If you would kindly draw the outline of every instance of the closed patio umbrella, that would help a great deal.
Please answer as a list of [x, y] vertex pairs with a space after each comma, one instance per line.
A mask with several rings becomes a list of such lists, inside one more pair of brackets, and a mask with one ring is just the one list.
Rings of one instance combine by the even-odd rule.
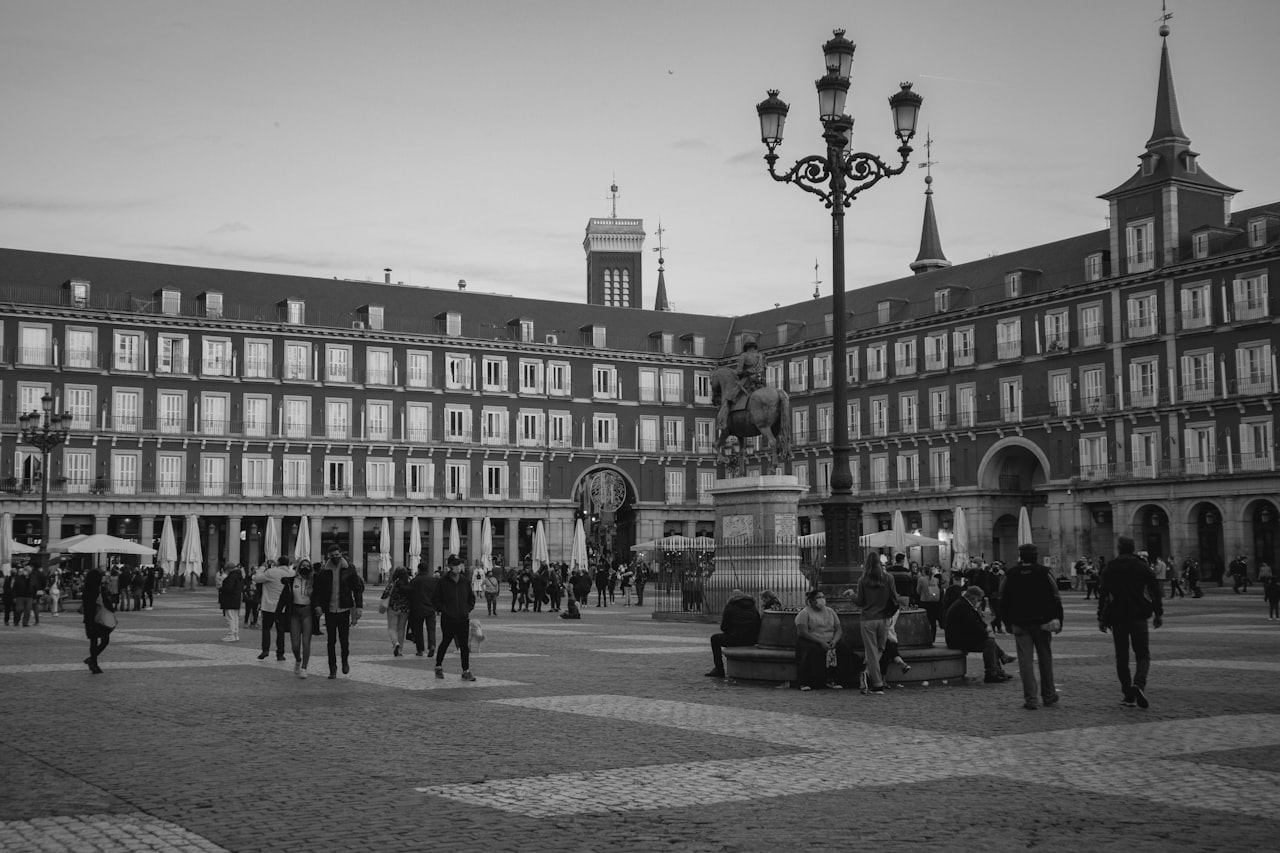
[[293, 555], [294, 562], [304, 559], [311, 560], [310, 527], [308, 517], [304, 515], [300, 518], [298, 526], [298, 533], [294, 544]]
[[460, 536], [458, 523], [456, 518], [451, 518], [448, 539], [448, 554], [455, 555], [459, 555], [460, 549]]
[[203, 559], [202, 549], [199, 539], [200, 534], [198, 517], [190, 514], [186, 519], [182, 546], [178, 564], [180, 572], [185, 576], [191, 577], [194, 584], [194, 578], [202, 573]]
[[532, 561], [535, 567], [550, 563], [549, 549], [545, 527], [543, 521], [539, 520], [536, 524], [533, 543], [532, 557]]
[[1022, 506], [1020, 509], [1018, 527], [1018, 545], [1029, 544], [1033, 544], [1031, 525], [1029, 516], [1029, 512], [1026, 506]]
[[571, 568], [587, 569], [589, 565], [585, 529], [581, 519], [577, 519], [575, 526], [571, 550]]
[[486, 572], [492, 569], [493, 565], [492, 556], [492, 523], [489, 517], [486, 516], [482, 521], [481, 530], [481, 542], [480, 559], [482, 567]]
[[420, 520], [417, 516], [413, 516], [411, 521], [410, 530], [410, 539], [408, 547], [408, 556], [411, 569], [416, 568], [421, 560], [422, 549]]
[[168, 574], [173, 572], [178, 560], [178, 554], [175, 534], [171, 517], [166, 515], [164, 519], [156, 557], [157, 564], [163, 573]]
[[967, 566], [969, 558], [969, 548], [967, 522], [964, 508], [957, 506], [953, 514], [953, 522], [954, 534], [952, 540], [952, 568], [961, 570]]
[[281, 520], [276, 516], [267, 518], [264, 548], [264, 555], [268, 561], [275, 561], [281, 554], [282, 549], [281, 534]]
[[389, 521], [387, 517], [383, 517], [381, 522], [378, 563], [380, 577], [384, 582], [392, 570], [391, 538]]

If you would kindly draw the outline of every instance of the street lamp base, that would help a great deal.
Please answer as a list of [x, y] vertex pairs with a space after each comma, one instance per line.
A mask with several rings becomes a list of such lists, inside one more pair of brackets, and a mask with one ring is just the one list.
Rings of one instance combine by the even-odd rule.
[[835, 495], [822, 505], [822, 509], [826, 534], [826, 559], [821, 575], [822, 586], [855, 585], [862, 573], [860, 538], [862, 523], [862, 505], [850, 495]]

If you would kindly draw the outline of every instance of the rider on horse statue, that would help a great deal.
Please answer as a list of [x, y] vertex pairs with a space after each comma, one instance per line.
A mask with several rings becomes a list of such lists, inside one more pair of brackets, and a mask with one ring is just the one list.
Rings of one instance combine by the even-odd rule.
[[718, 432], [722, 433], [727, 429], [729, 414], [737, 402], [746, 398], [755, 390], [765, 386], [765, 376], [766, 360], [763, 354], [759, 352], [755, 337], [748, 335], [744, 339], [741, 352], [733, 369], [738, 380], [737, 386], [732, 393], [723, 394], [717, 420]]

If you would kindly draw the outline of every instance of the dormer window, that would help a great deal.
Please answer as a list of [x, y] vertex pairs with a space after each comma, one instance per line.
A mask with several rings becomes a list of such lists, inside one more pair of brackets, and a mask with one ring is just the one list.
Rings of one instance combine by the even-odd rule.
[[437, 328], [439, 333], [449, 336], [457, 337], [461, 336], [462, 328], [462, 318], [460, 313], [456, 312], [444, 312], [436, 316]]
[[286, 324], [297, 325], [302, 325], [305, 321], [305, 301], [297, 299], [286, 299], [278, 304], [283, 320]]
[[89, 303], [89, 296], [90, 282], [86, 280], [71, 279], [65, 283], [64, 287], [67, 293], [67, 298], [71, 307], [80, 308], [87, 308]]
[[202, 315], [207, 318], [221, 318], [224, 312], [223, 299], [223, 294], [215, 291], [206, 291], [200, 295], [197, 299]]
[[602, 349], [607, 347], [606, 327], [599, 325], [588, 325], [580, 328], [583, 344], [589, 346]]
[[1198, 260], [1207, 258], [1209, 254], [1209, 236], [1208, 232], [1199, 232], [1192, 235], [1192, 250], [1194, 259]]
[[534, 324], [532, 320], [523, 319], [518, 322], [518, 341], [527, 343], [533, 341], [534, 333]]
[[891, 319], [892, 309], [892, 303], [888, 300], [877, 303], [877, 317], [880, 324], [888, 323]]
[[156, 293], [156, 299], [161, 314], [175, 316], [181, 313], [181, 292], [175, 289], [164, 288]]
[[705, 336], [698, 334], [686, 334], [681, 336], [681, 339], [684, 344], [684, 350], [686, 354], [701, 356], [705, 355]]
[[1104, 268], [1103, 253], [1099, 252], [1086, 256], [1085, 261], [1085, 280], [1091, 282], [1103, 279]]
[[1152, 270], [1154, 266], [1154, 219], [1148, 218], [1131, 223], [1126, 226], [1126, 246], [1128, 265], [1127, 270], [1130, 274]]
[[373, 330], [383, 330], [385, 327], [385, 310], [384, 306], [373, 304], [369, 304], [357, 310], [357, 314], [364, 323], [366, 328]]
[[1266, 241], [1266, 220], [1263, 218], [1256, 218], [1248, 221], [1247, 227], [1248, 235], [1248, 243], [1251, 248], [1262, 247]]
[[949, 288], [935, 290], [934, 295], [934, 307], [936, 313], [944, 313], [949, 310], [951, 302]]
[[1158, 159], [1158, 155], [1148, 152], [1140, 157], [1142, 164], [1141, 169], [1143, 177], [1149, 177], [1154, 175]]
[[1023, 284], [1021, 272], [1006, 273], [1005, 280], [1005, 292], [1006, 298], [1018, 298], [1022, 296]]

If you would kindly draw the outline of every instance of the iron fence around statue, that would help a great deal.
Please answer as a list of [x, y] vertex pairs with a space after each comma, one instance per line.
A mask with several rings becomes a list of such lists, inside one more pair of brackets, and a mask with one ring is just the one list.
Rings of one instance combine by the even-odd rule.
[[732, 591], [736, 589], [753, 596], [759, 602], [766, 591], [777, 598], [783, 608], [797, 610], [804, 606], [804, 595], [818, 583], [825, 556], [822, 547], [801, 547], [796, 537], [742, 538], [716, 542], [714, 551], [654, 551], [651, 561], [654, 618], [717, 621]]

